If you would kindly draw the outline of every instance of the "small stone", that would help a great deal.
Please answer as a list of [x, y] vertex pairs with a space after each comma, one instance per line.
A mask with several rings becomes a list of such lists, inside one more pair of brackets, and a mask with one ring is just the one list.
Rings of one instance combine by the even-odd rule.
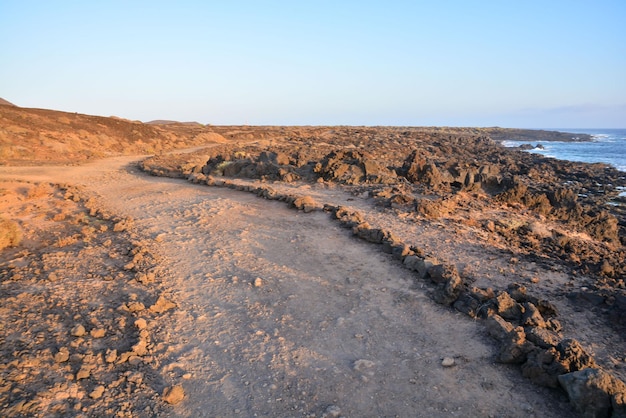
[[68, 361], [69, 357], [69, 350], [65, 347], [61, 347], [63, 348], [60, 348], [58, 353], [54, 356], [54, 359], [56, 363], [62, 363]]
[[254, 287], [261, 287], [263, 284], [263, 280], [261, 278], [257, 277], [254, 281], [253, 283]]
[[150, 311], [156, 313], [163, 313], [167, 311], [176, 307], [177, 305], [173, 302], [169, 300], [162, 295], [161, 294], [155, 303], [155, 304], [150, 307]]
[[91, 374], [90, 369], [83, 366], [81, 368], [76, 375], [76, 380], [79, 380], [88, 378]]
[[86, 333], [86, 331], [83, 325], [79, 324], [78, 324], [74, 326], [71, 331], [71, 335], [75, 337], [81, 337], [85, 335]]
[[105, 336], [106, 332], [104, 328], [99, 328], [97, 329], [93, 329], [90, 331], [90, 335], [94, 338], [102, 338]]
[[127, 375], [127, 381], [135, 384], [138, 385], [142, 383], [144, 377], [143, 373], [139, 372], [126, 372], [130, 374]]
[[105, 360], [108, 363], [113, 363], [116, 361], [117, 357], [117, 350], [115, 349], [111, 349], [113, 350], [108, 350], [106, 351]]
[[164, 390], [162, 397], [164, 401], [170, 404], [174, 405], [179, 403], [183, 400], [185, 395], [183, 387], [180, 385], [174, 385], [176, 386], [169, 387]]
[[447, 368], [455, 365], [455, 361], [454, 358], [448, 357], [447, 357], [442, 360], [442, 366]]
[[143, 355], [147, 354], [147, 341], [143, 339], [140, 339], [132, 348], [133, 353], [139, 356], [143, 356]]
[[135, 354], [131, 351], [127, 351], [129, 352], [124, 352], [118, 356], [117, 364], [122, 364], [128, 361], [129, 358]]
[[140, 330], [142, 330], [146, 328], [147, 326], [147, 321], [143, 318], [138, 318], [134, 323], [136, 327]]
[[103, 395], [105, 388], [105, 387], [101, 385], [94, 388], [94, 390], [88, 395], [93, 399], [98, 399]]
[[134, 301], [127, 303], [127, 307], [128, 311], [133, 312], [139, 312], [144, 310], [145, 309], [145, 305], [143, 303], [135, 301]]

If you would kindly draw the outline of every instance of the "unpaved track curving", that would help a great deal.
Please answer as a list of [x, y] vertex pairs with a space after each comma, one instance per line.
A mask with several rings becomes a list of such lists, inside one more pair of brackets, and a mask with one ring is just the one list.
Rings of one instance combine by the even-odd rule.
[[[0, 168], [0, 175], [13, 178], [75, 184], [100, 197], [117, 214], [133, 217], [139, 233], [156, 242], [169, 272], [167, 285], [179, 307], [161, 324], [155, 340], [163, 342], [155, 356], [166, 381], [183, 384], [186, 400], [170, 409], [172, 416], [337, 416], [358, 417], [381, 416], [457, 416], [556, 417], [573, 415], [565, 396], [531, 385], [515, 368], [492, 363], [494, 347], [480, 324], [431, 302], [423, 289], [415, 288], [411, 273], [373, 246], [357, 240], [321, 212], [306, 214], [289, 209], [282, 203], [260, 199], [251, 194], [224, 189], [195, 185], [182, 181], [147, 176], [133, 167], [138, 157], [105, 159], [80, 167]], [[443, 357], [454, 357], [456, 365], [445, 369], [441, 364]]]

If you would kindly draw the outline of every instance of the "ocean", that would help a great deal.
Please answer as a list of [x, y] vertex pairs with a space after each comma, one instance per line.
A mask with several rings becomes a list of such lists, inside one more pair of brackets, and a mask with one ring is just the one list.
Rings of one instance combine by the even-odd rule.
[[[528, 151], [550, 157], [565, 160], [591, 163], [600, 162], [609, 164], [622, 171], [626, 172], [626, 129], [549, 129], [556, 131], [572, 133], [582, 133], [591, 135], [594, 139], [589, 142], [562, 142], [552, 141], [540, 142], [544, 149], [535, 149]], [[537, 145], [537, 142], [519, 141], [504, 141], [503, 145], [510, 147], [526, 144]]]

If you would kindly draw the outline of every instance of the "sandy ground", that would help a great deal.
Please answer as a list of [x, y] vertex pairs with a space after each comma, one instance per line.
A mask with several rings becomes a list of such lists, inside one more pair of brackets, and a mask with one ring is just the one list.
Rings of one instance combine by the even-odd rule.
[[[111, 212], [134, 219], [134, 231], [141, 239], [150, 241], [158, 253], [163, 276], [162, 287], [178, 306], [151, 326], [152, 364], [158, 375], [151, 384], [148, 374], [143, 381], [159, 394], [167, 385], [182, 385], [186, 396], [181, 403], [138, 411], [128, 408], [136, 416], [148, 416], [155, 410], [167, 416], [347, 416], [435, 416], [549, 417], [572, 416], [573, 412], [564, 393], [534, 386], [515, 367], [494, 363], [494, 347], [482, 324], [432, 302], [407, 269], [372, 245], [359, 241], [323, 212], [303, 213], [288, 208], [284, 203], [264, 200], [248, 193], [191, 184], [185, 181], [151, 177], [138, 171], [134, 164], [140, 157], [110, 158], [78, 167], [0, 168], [3, 180], [74, 184], [99, 201]], [[354, 200], [333, 189], [327, 192], [327, 199]], [[74, 287], [82, 288], [81, 275], [72, 278]], [[454, 358], [453, 367], [443, 367], [443, 358]], [[35, 415], [47, 416], [45, 408]], [[301, 186], [309, 195], [311, 186]], [[89, 416], [89, 409], [78, 412]], [[84, 288], [86, 299], [91, 289]]]

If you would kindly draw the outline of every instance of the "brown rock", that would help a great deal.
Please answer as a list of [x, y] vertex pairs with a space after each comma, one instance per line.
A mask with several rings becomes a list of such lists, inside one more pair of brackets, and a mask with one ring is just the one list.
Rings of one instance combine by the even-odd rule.
[[117, 357], [117, 350], [115, 349], [108, 349], [106, 352], [105, 357], [105, 361], [108, 363], [113, 363], [116, 361]]
[[476, 287], [472, 287], [469, 291], [471, 296], [476, 299], [482, 304], [483, 304], [490, 300], [495, 298], [496, 297], [495, 293], [492, 288], [483, 289]]
[[565, 368], [570, 372], [581, 370], [587, 368], [591, 368], [597, 366], [591, 355], [587, 353], [577, 340], [573, 339], [567, 339], [562, 341], [557, 345], [557, 349], [560, 354], [561, 361]]
[[139, 312], [144, 310], [145, 309], [145, 305], [143, 303], [135, 301], [130, 301], [132, 302], [128, 302], [126, 306], [129, 311], [132, 312]]
[[296, 209], [302, 210], [306, 213], [321, 209], [323, 207], [318, 203], [310, 196], [302, 196], [304, 197], [299, 197], [294, 200], [293, 205]]
[[518, 303], [506, 292], [499, 292], [499, 293], [496, 299], [496, 305], [497, 311], [499, 315], [506, 319], [515, 320], [520, 320], [523, 312], [523, 307]]
[[152, 312], [157, 313], [162, 313], [168, 311], [168, 310], [176, 308], [177, 305], [173, 302], [167, 299], [162, 295], [161, 294], [155, 303], [155, 304], [148, 309]]
[[497, 360], [503, 363], [523, 363], [527, 358], [528, 353], [535, 347], [531, 342], [527, 341], [522, 327], [515, 327], [498, 315], [493, 315], [487, 321], [487, 330], [491, 336], [500, 342], [500, 347]]
[[94, 388], [94, 390], [88, 395], [93, 399], [99, 399], [103, 394], [105, 390], [105, 387], [101, 385], [98, 386]]
[[147, 341], [143, 339], [140, 339], [132, 348], [133, 353], [137, 355], [138, 356], [143, 356], [148, 353], [147, 352]]
[[494, 338], [499, 341], [505, 340], [508, 336], [515, 328], [510, 322], [508, 322], [498, 315], [493, 315], [487, 319], [486, 324], [488, 333]]
[[523, 304], [524, 312], [522, 316], [522, 325], [525, 326], [537, 327], [542, 328], [546, 328], [546, 324], [544, 318], [532, 302], [527, 302]]
[[56, 355], [55, 353], [54, 359], [56, 363], [60, 363], [67, 362], [69, 359], [69, 350], [65, 347], [61, 347], [57, 353]]
[[455, 266], [450, 264], [439, 264], [431, 267], [428, 271], [429, 276], [434, 283], [438, 283], [438, 288], [433, 292], [432, 296], [435, 301], [441, 304], [450, 305], [456, 301], [461, 293], [463, 285], [463, 282], [459, 275]]
[[91, 368], [84, 365], [84, 366], [80, 367], [82, 368], [77, 372], [76, 376], [76, 380], [79, 380], [88, 378], [91, 374]]
[[170, 404], [174, 405], [179, 403], [183, 400], [185, 395], [183, 387], [180, 385], [174, 385], [176, 386], [169, 387], [164, 390], [162, 397], [164, 401]]
[[92, 329], [90, 332], [90, 336], [91, 334], [92, 338], [103, 338], [106, 334], [106, 332], [104, 328], [98, 328], [96, 329]]
[[71, 331], [71, 335], [75, 337], [81, 337], [85, 335], [86, 333], [86, 331], [83, 325], [79, 324], [78, 324], [74, 326]]
[[546, 349], [557, 346], [560, 340], [559, 336], [554, 332], [544, 328], [534, 327], [526, 331], [526, 336], [528, 340], [532, 342], [539, 347]]

